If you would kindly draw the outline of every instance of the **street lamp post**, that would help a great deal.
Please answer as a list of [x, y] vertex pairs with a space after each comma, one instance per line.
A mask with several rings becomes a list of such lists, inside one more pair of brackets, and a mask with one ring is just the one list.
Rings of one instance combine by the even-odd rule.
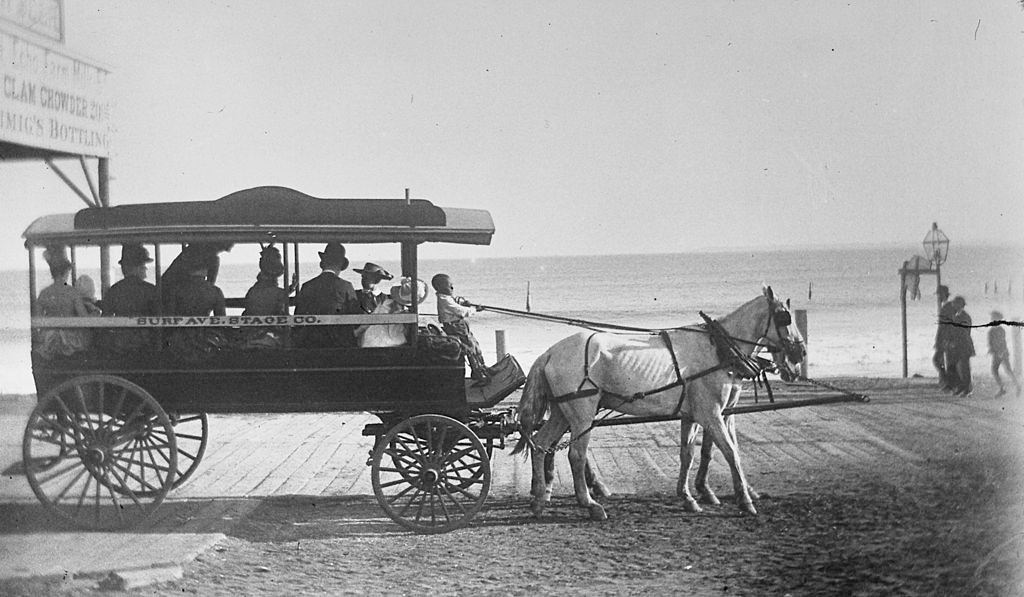
[[921, 275], [936, 275], [936, 291], [938, 310], [941, 313], [942, 299], [938, 292], [938, 288], [941, 284], [941, 264], [945, 262], [948, 255], [949, 240], [943, 232], [938, 229], [937, 223], [933, 223], [932, 227], [922, 243], [926, 257], [917, 256], [903, 263], [903, 267], [898, 272], [901, 278], [901, 312], [903, 377], [907, 378], [908, 372], [907, 339], [907, 313], [906, 298], [908, 277], [918, 280]]
[[932, 228], [927, 234], [922, 243], [924, 250], [930, 261], [934, 264], [936, 276], [937, 311], [941, 309], [942, 299], [938, 294], [938, 288], [941, 284], [941, 272], [940, 265], [945, 262], [948, 255], [949, 243], [948, 237], [938, 228], [937, 223], [933, 222]]

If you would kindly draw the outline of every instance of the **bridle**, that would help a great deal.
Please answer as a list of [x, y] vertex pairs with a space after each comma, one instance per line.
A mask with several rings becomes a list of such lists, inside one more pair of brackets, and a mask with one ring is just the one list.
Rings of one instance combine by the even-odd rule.
[[[769, 296], [765, 296], [769, 306], [769, 315], [766, 319], [765, 330], [761, 337], [755, 346], [764, 348], [774, 356], [779, 353], [783, 353], [787, 361], [795, 363], [800, 362], [806, 354], [802, 339], [793, 340], [782, 332], [792, 324], [792, 317], [787, 308], [775, 306], [782, 304]], [[773, 343], [768, 336], [774, 323], [778, 344]]]

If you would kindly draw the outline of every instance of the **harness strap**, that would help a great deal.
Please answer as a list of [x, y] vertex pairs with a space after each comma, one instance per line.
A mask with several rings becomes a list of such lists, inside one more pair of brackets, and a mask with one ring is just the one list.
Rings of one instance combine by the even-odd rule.
[[[576, 390], [576, 391], [550, 398], [550, 402], [557, 404], [567, 402], [579, 398], [589, 397], [598, 394], [600, 390], [595, 382], [590, 378], [589, 371], [589, 351], [592, 339], [598, 334], [594, 331], [587, 339], [585, 343], [583, 368], [584, 370], [584, 376]], [[587, 389], [583, 387], [588, 383], [594, 387]]]

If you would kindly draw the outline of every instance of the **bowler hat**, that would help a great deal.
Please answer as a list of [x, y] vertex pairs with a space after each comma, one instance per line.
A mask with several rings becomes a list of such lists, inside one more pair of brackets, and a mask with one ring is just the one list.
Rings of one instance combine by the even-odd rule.
[[319, 252], [320, 257], [323, 262], [334, 264], [341, 264], [341, 269], [343, 270], [347, 268], [349, 264], [344, 246], [340, 243], [336, 242], [331, 242], [326, 245], [324, 251]]
[[140, 244], [127, 244], [122, 246], [121, 260], [118, 263], [124, 266], [132, 267], [145, 264], [153, 261], [145, 247]]
[[[390, 293], [391, 298], [396, 302], [403, 305], [408, 306], [412, 304], [412, 279], [407, 277], [403, 277], [400, 285], [392, 287]], [[417, 304], [421, 303], [426, 299], [428, 291], [426, 283], [421, 280], [416, 280], [417, 292]]]
[[376, 264], [367, 261], [362, 269], [353, 269], [354, 272], [362, 274], [375, 274], [383, 280], [392, 280], [393, 276], [388, 271]]

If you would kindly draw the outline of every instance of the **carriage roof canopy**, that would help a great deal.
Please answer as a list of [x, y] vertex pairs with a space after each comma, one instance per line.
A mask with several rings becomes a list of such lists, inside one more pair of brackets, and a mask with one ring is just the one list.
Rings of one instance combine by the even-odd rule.
[[272, 240], [295, 242], [322, 242], [330, 240], [349, 242], [444, 242], [485, 245], [489, 244], [495, 229], [490, 214], [485, 210], [439, 207], [424, 199], [394, 199], [316, 198], [288, 188], [265, 186], [236, 192], [214, 201], [193, 201], [137, 204], [82, 209], [76, 213], [45, 216], [34, 221], [23, 234], [29, 245], [63, 242], [89, 244], [111, 244], [129, 242], [194, 242], [217, 240], [236, 242], [251, 242]]

